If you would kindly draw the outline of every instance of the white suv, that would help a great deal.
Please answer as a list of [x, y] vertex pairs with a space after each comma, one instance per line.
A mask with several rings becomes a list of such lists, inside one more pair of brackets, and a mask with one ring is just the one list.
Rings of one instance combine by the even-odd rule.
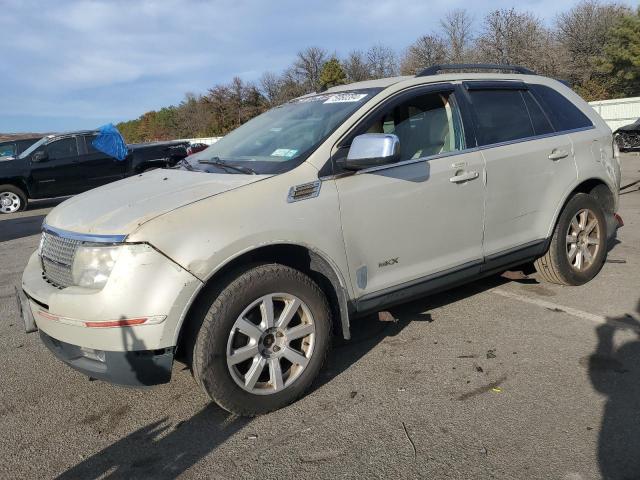
[[588, 104], [562, 83], [513, 66], [504, 73], [442, 73], [462, 66], [431, 67], [416, 76], [381, 79], [343, 86], [299, 98], [262, 114], [172, 169], [153, 171], [92, 190], [64, 202], [46, 217], [40, 249], [31, 256], [17, 294], [28, 332], [39, 330], [43, 342], [58, 358], [91, 377], [128, 385], [150, 385], [169, 381], [174, 357], [188, 363], [198, 384], [223, 408], [241, 415], [254, 415], [283, 407], [303, 394], [318, 374], [328, 352], [332, 329], [349, 339], [350, 318], [532, 261], [546, 281], [575, 286], [591, 280], [601, 268], [607, 253], [607, 240], [615, 233], [620, 171], [610, 129]]

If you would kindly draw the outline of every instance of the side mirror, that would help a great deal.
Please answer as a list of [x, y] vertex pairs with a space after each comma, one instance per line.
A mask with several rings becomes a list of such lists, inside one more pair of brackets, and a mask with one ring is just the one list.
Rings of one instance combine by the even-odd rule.
[[42, 162], [47, 160], [48, 156], [47, 152], [43, 150], [40, 150], [33, 153], [32, 160], [34, 162]]
[[400, 156], [400, 143], [399, 139], [396, 135], [392, 134], [369, 133], [355, 137], [352, 142], [345, 163], [345, 169], [350, 170], [356, 170], [393, 163], [399, 160]]

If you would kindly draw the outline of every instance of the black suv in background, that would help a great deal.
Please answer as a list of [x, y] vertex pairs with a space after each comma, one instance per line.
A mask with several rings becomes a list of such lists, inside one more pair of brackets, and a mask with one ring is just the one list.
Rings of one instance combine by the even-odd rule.
[[129, 153], [124, 160], [120, 161], [95, 149], [91, 143], [97, 135], [98, 131], [81, 131], [69, 133], [46, 136], [38, 140], [16, 157], [0, 162], [0, 214], [11, 213], [26, 209], [28, 199], [50, 198], [77, 194], [104, 184], [153, 169], [172, 166], [187, 155], [187, 148], [190, 142], [181, 141], [128, 145]]

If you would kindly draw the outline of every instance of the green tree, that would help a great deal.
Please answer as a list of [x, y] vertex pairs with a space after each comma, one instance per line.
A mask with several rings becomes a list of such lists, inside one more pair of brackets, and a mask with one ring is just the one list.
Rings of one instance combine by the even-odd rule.
[[617, 96], [640, 96], [640, 7], [636, 13], [622, 16], [611, 29], [604, 49], [604, 53], [600, 63], [603, 73], [611, 76], [612, 81], [615, 85]]
[[320, 75], [319, 81], [321, 89], [325, 89], [346, 83], [346, 75], [338, 59], [332, 56], [323, 66]]

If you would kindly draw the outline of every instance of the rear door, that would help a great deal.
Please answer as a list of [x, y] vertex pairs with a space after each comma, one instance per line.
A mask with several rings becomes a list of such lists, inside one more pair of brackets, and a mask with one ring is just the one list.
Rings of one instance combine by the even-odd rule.
[[[401, 158], [399, 162], [363, 170], [335, 179], [340, 199], [340, 211], [351, 280], [360, 299], [358, 307], [364, 310], [375, 308], [378, 303], [394, 302], [427, 291], [437, 282], [455, 275], [469, 275], [479, 268], [482, 258], [482, 239], [484, 192], [482, 177], [484, 163], [480, 153], [468, 148], [454, 87], [449, 85], [419, 89], [399, 95], [371, 114], [353, 134], [372, 133], [393, 133], [399, 137]], [[345, 155], [349, 145], [341, 145], [338, 151]]]
[[568, 135], [556, 132], [546, 114], [524, 83], [516, 82], [463, 82], [467, 97], [473, 108], [477, 141], [486, 163], [486, 186], [487, 190], [484, 241], [483, 246], [486, 260], [495, 266], [517, 260], [514, 255], [532, 256], [543, 245], [558, 204], [577, 175], [571, 140]]
[[95, 149], [92, 144], [97, 134], [79, 135], [80, 151], [77, 167], [86, 181], [85, 190], [89, 189], [124, 178], [127, 164], [127, 160], [120, 161]]
[[69, 195], [83, 191], [84, 180], [77, 166], [78, 158], [78, 136], [70, 136], [57, 139], [38, 149], [46, 152], [46, 158], [38, 162], [31, 161], [32, 174], [34, 190], [37, 197], [49, 197]]

